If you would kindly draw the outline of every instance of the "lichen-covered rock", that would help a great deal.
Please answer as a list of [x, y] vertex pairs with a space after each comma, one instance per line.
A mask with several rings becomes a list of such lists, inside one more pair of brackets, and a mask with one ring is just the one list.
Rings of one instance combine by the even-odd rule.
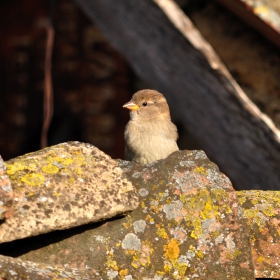
[[[64, 238], [60, 236], [61, 241], [55, 244], [51, 241], [42, 248], [21, 254], [21, 259], [28, 260], [46, 262], [50, 264], [65, 265], [81, 269], [89, 268], [97, 279], [208, 279], [224, 279], [249, 280], [254, 279], [254, 274], [251, 256], [249, 239], [242, 211], [234, 191], [228, 178], [219, 171], [216, 165], [209, 161], [204, 152], [200, 151], [179, 151], [171, 154], [168, 158], [143, 166], [124, 161], [118, 161], [127, 177], [138, 190], [141, 200], [138, 208], [122, 219], [112, 220], [87, 230], [80, 230], [80, 234], [66, 233]], [[16, 246], [21, 247], [19, 241]]]
[[255, 271], [255, 277], [260, 278], [260, 277], [267, 278], [280, 278], [280, 192], [274, 191], [262, 191], [253, 190], [249, 191], [241, 191], [237, 192], [239, 201], [242, 206], [245, 218], [247, 223], [251, 241], [251, 246]]
[[6, 219], [10, 218], [13, 214], [12, 206], [13, 204], [13, 191], [11, 183], [5, 171], [5, 166], [2, 158], [0, 155], [0, 220]]
[[13, 184], [14, 192], [14, 215], [0, 225], [0, 243], [57, 230], [69, 228], [88, 223], [106, 219], [129, 212], [138, 206], [138, 196], [131, 183], [124, 178], [122, 170], [117, 166], [115, 161], [92, 145], [76, 142], [69, 142], [54, 146], [10, 160], [5, 163], [8, 175]]
[[0, 280], [21, 280], [25, 279], [36, 280], [72, 280], [70, 279], [77, 280], [93, 280], [92, 275], [87, 271], [81, 271], [73, 269], [69, 269], [60, 267], [54, 267], [40, 263], [36, 263], [27, 261], [25, 262], [18, 259], [2, 256], [0, 254]]

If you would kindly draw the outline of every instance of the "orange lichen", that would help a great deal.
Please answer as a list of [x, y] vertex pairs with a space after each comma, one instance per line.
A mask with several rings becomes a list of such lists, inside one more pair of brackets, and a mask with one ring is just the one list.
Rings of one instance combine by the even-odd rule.
[[169, 259], [172, 260], [174, 260], [178, 258], [180, 253], [180, 249], [179, 246], [180, 242], [172, 238], [168, 244], [166, 245], [164, 245], [165, 256]]

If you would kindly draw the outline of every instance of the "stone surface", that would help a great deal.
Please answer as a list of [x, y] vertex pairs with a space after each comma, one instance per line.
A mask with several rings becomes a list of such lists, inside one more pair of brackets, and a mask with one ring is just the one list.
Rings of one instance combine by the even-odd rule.
[[250, 235], [253, 260], [255, 271], [255, 277], [274, 278], [280, 278], [280, 192], [272, 191], [241, 191], [237, 193], [239, 201], [243, 208], [245, 218], [247, 222]]
[[79, 280], [92, 280], [92, 277], [88, 271], [81, 271], [73, 269], [62, 268], [54, 267], [48, 265], [30, 262], [26, 261], [26, 262], [16, 259], [3, 256], [0, 256], [0, 280], [20, 280], [24, 279], [39, 280], [68, 280], [72, 279]]
[[9, 178], [6, 173], [6, 169], [2, 158], [0, 155], [0, 220], [10, 218], [13, 214], [12, 206], [13, 204], [13, 191], [11, 183]]
[[7, 161], [5, 165], [14, 189], [14, 215], [0, 225], [0, 243], [53, 231], [64, 229], [109, 218], [126, 213], [136, 208], [138, 204], [138, 196], [131, 183], [124, 178], [122, 171], [110, 157], [91, 145], [77, 142], [68, 142], [51, 147]]
[[24, 260], [44, 262], [53, 265], [66, 265], [70, 268], [84, 269], [89, 268], [94, 275], [93, 279], [227, 279], [249, 280], [254, 278], [249, 239], [241, 207], [238, 203], [236, 193], [227, 177], [220, 173], [216, 165], [209, 161], [204, 152], [200, 151], [178, 151], [167, 158], [145, 166], [138, 165], [124, 161], [118, 161], [127, 177], [137, 189], [141, 199], [139, 207], [124, 218], [112, 220], [96, 225], [90, 225], [61, 232], [59, 237], [53, 233], [32, 238], [28, 240], [20, 240], [0, 246], [0, 253], [9, 254], [9, 248], [15, 247], [14, 254]]

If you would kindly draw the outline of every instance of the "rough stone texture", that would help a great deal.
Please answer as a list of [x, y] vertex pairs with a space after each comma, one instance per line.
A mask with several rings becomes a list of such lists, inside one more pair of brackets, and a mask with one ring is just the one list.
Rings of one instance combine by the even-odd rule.
[[13, 204], [13, 191], [11, 183], [5, 171], [5, 166], [2, 158], [0, 155], [0, 220], [10, 218], [13, 214], [12, 206]]
[[138, 191], [141, 198], [140, 206], [127, 216], [121, 219], [108, 221], [98, 225], [80, 229], [76, 228], [74, 232], [66, 231], [60, 233], [60, 237], [54, 237], [55, 232], [43, 237], [35, 237], [30, 240], [21, 240], [0, 246], [0, 253], [4, 253], [4, 245], [19, 248], [15, 254], [24, 260], [44, 262], [53, 265], [67, 265], [72, 268], [85, 269], [91, 269], [94, 279], [228, 279], [249, 280], [254, 278], [249, 239], [242, 211], [230, 182], [226, 176], [219, 172], [217, 166], [208, 160], [204, 152], [200, 151], [178, 151], [167, 158], [145, 166], [138, 165], [120, 160], [119, 164]]
[[266, 191], [242, 191], [237, 193], [239, 201], [243, 208], [245, 218], [247, 222], [251, 240], [251, 246], [255, 271], [255, 277], [274, 278], [280, 278], [280, 192]]
[[126, 213], [138, 207], [138, 196], [131, 183], [124, 178], [122, 171], [111, 158], [90, 144], [75, 142], [69, 142], [61, 144], [19, 157], [6, 162], [7, 173], [11, 179], [14, 189], [14, 216], [0, 225], [0, 241], [4, 242], [57, 230], [69, 228], [88, 223], [97, 221]]
[[86, 271], [80, 271], [73, 269], [62, 268], [52, 267], [48, 265], [30, 262], [24, 262], [18, 259], [11, 258], [2, 256], [0, 256], [0, 280], [21, 280], [25, 279], [38, 280], [57, 280], [61, 279], [66, 280], [74, 279], [79, 280], [92, 280], [91, 275]]

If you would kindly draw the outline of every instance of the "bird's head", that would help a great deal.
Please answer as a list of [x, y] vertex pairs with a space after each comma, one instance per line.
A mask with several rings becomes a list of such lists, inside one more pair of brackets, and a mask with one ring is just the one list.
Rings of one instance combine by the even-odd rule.
[[164, 96], [156, 90], [145, 89], [137, 92], [133, 95], [130, 101], [122, 106], [130, 110], [130, 116], [131, 120], [144, 121], [148, 121], [158, 119], [170, 120], [170, 113], [168, 105], [166, 100]]

